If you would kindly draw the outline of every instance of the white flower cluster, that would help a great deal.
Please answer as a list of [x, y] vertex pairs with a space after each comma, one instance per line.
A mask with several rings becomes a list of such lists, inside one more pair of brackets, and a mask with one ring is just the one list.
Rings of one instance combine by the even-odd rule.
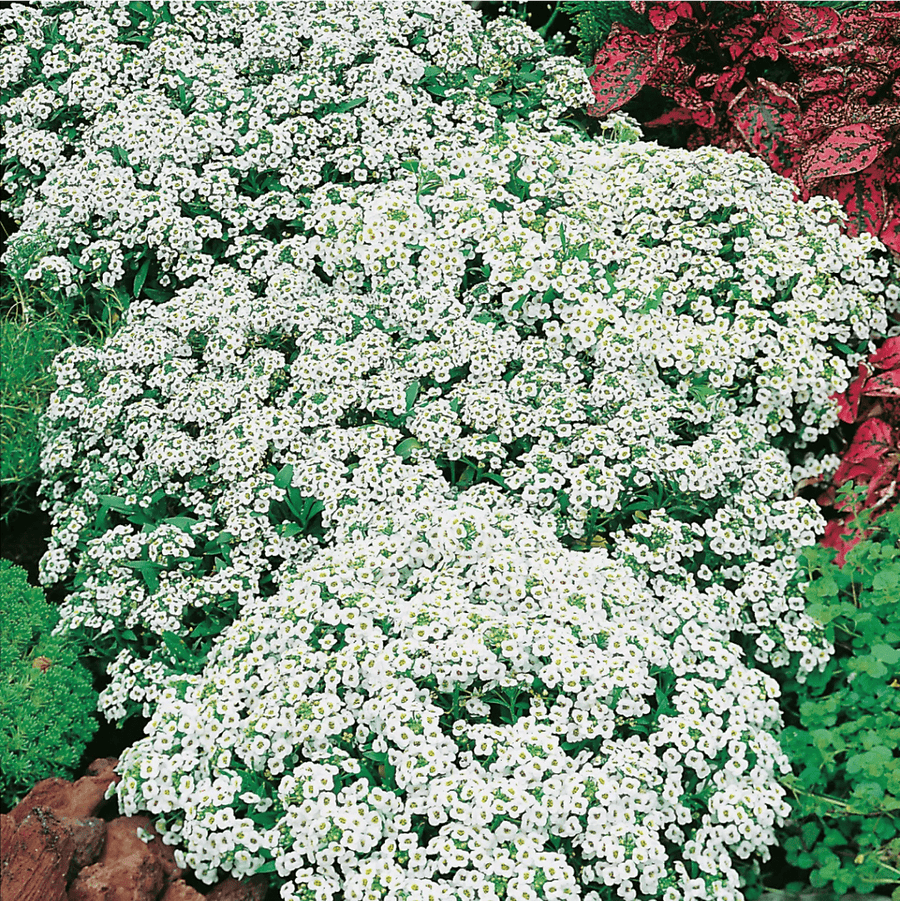
[[[0, 119], [4, 133], [5, 186], [13, 196], [2, 208], [24, 224], [11, 239], [3, 259], [12, 272], [74, 294], [85, 285], [121, 285], [122, 261], [154, 260], [163, 285], [207, 276], [224, 247], [245, 264], [297, 221], [310, 190], [333, 181], [378, 182], [392, 179], [431, 135], [451, 135], [461, 146], [494, 123], [498, 113], [492, 94], [514, 93], [504, 101], [538, 125], [590, 101], [587, 79], [575, 61], [550, 57], [540, 37], [521, 23], [505, 17], [484, 30], [475, 11], [462, 2], [411, 3], [290, 0], [276, 3], [174, 1], [153, 4], [152, 18], [125, 0], [89, 0], [63, 13], [14, 3], [1, 10]], [[525, 65], [531, 67], [530, 90], [542, 103], [511, 90], [507, 79]], [[57, 248], [32, 265], [28, 251], [35, 241], [49, 239]], [[440, 84], [427, 80], [440, 67]], [[38, 58], [28, 48], [42, 48]]]
[[134, 297], [118, 331], [101, 349], [72, 348], [54, 361], [58, 385], [44, 421], [44, 492], [55, 528], [40, 576], [70, 588], [59, 629], [80, 629], [112, 662], [100, 709], [119, 720], [142, 706], [152, 730], [127, 756], [122, 805], [166, 815], [172, 839], [198, 874], [278, 872], [288, 901], [346, 898], [635, 898], [739, 898], [738, 861], [763, 852], [783, 811], [776, 684], [751, 665], [796, 666], [800, 680], [830, 655], [820, 627], [805, 614], [795, 555], [823, 525], [815, 504], [792, 497], [797, 474], [817, 470], [811, 446], [838, 422], [832, 395], [900, 306], [895, 270], [873, 258], [874, 238], [841, 236], [833, 201], [794, 204], [789, 184], [739, 153], [670, 151], [644, 142], [627, 117], [612, 118], [594, 141], [555, 121], [590, 92], [575, 63], [552, 59], [529, 28], [503, 20], [485, 27], [464, 3], [91, 3], [50, 15], [22, 5], [0, 11], [7, 39], [1, 112], [17, 187], [9, 208], [24, 221], [5, 258], [13, 270], [85, 292], [134, 276]]
[[[723, 265], [721, 246], [698, 251], [690, 228], [675, 243], [680, 278], [663, 276], [636, 234], [615, 221], [616, 195], [653, 194], [668, 157], [693, 157], [643, 144], [590, 145], [560, 130], [541, 136], [509, 123], [467, 150], [431, 141], [414, 171], [386, 185], [319, 189], [305, 218], [307, 232], [272, 248], [249, 275], [225, 263], [168, 303], [135, 302], [121, 331], [100, 351], [76, 350], [56, 361], [59, 388], [51, 403], [43, 462], [58, 527], [42, 569], [46, 582], [82, 573], [63, 610], [69, 627], [181, 632], [176, 623], [214, 596], [236, 609], [277, 575], [282, 560], [308, 558], [320, 544], [347, 541], [350, 523], [412, 498], [439, 499], [478, 478], [490, 478], [517, 494], [530, 509], [556, 513], [560, 538], [586, 540], [606, 522], [612, 540], [646, 544], [641, 560], [653, 570], [738, 588], [747, 565], [773, 565], [815, 539], [820, 520], [814, 504], [793, 498], [789, 452], [771, 444], [773, 434], [807, 422], [799, 448], [835, 420], [830, 394], [846, 386], [849, 369], [827, 342], [810, 338], [810, 316], [779, 317], [721, 290], [713, 320], [687, 302], [691, 274]], [[812, 649], [799, 591], [774, 614], [744, 608], [739, 629], [756, 637], [756, 659], [785, 665], [791, 651], [802, 651], [801, 673], [811, 670], [825, 651]], [[718, 151], [695, 155], [720, 174], [706, 178], [710, 219], [728, 183], [757, 178], [759, 198], [733, 187], [756, 217], [784, 207], [779, 180]], [[100, 530], [83, 508], [116, 497], [134, 516], [151, 507], [168, 535], [174, 525], [192, 535], [194, 545], [148, 560], [155, 520]], [[694, 530], [689, 543], [664, 549], [632, 520], [629, 538], [617, 527], [627, 509], [675, 511]], [[831, 291], [847, 298], [846, 317], [884, 327], [885, 307], [864, 275], [859, 284], [830, 277]], [[114, 681], [102, 702], [110, 715], [123, 716], [127, 682], [132, 701], [152, 701], [155, 688], [135, 674], [130, 654], [118, 652]], [[514, 194], [509, 181], [538, 164], [568, 173], [565, 204], [550, 192], [525, 199]], [[796, 247], [817, 225], [807, 208], [794, 205], [796, 282], [826, 281]], [[315, 537], [281, 507], [289, 495], [316, 503], [322, 532]], [[834, 237], [835, 247], [861, 255], [864, 244]], [[784, 349], [792, 345], [806, 349], [793, 367]], [[669, 218], [678, 218], [679, 195], [669, 191]], [[651, 309], [634, 306], [654, 284]], [[585, 311], [602, 308], [602, 317], [584, 320]], [[825, 228], [809, 244], [827, 240]]]
[[164, 841], [178, 845], [175, 858], [211, 883], [219, 867], [240, 877], [268, 864], [285, 880], [281, 898], [419, 898], [600, 899], [613, 886], [619, 898], [741, 898], [731, 857], [767, 856], [775, 825], [789, 811], [776, 775], [790, 769], [772, 734], [780, 720], [777, 683], [740, 660], [716, 591], [674, 590], [660, 597], [643, 578], [599, 548], [585, 554], [559, 548], [551, 518], [534, 519], [497, 486], [480, 486], [440, 508], [416, 504], [385, 517], [365, 538], [325, 551], [291, 571], [275, 596], [252, 603], [218, 641], [201, 676], [169, 678], [145, 737], [123, 754], [118, 795], [123, 812], [149, 811], [162, 817]]

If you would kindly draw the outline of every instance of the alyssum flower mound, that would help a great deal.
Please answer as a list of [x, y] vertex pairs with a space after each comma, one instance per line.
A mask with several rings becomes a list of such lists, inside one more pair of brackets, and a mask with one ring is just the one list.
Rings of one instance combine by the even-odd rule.
[[[830, 346], [833, 336], [885, 325], [882, 284], [858, 267], [862, 246], [820, 226], [809, 208], [791, 205], [782, 181], [717, 150], [699, 158], [642, 145], [592, 145], [560, 129], [546, 137], [501, 124], [493, 136], [466, 152], [437, 145], [406, 177], [385, 185], [342, 188], [343, 201], [315, 195], [305, 235], [286, 240], [262, 265], [270, 274], [261, 297], [249, 277], [221, 263], [210, 277], [164, 304], [137, 301], [123, 329], [100, 351], [79, 349], [57, 360], [59, 388], [50, 405], [44, 461], [57, 527], [42, 566], [44, 579], [74, 578], [64, 613], [69, 625], [92, 629], [92, 642], [116, 658], [102, 704], [118, 718], [158, 694], [161, 676], [200, 663], [212, 639], [254, 595], [274, 592], [283, 562], [308, 559], [324, 544], [344, 542], [375, 513], [419, 497], [436, 505], [482, 480], [500, 484], [529, 510], [553, 512], [561, 542], [584, 547], [599, 534], [625, 550], [638, 542], [655, 572], [729, 592], [755, 659], [785, 665], [790, 650], [804, 651], [804, 669], [816, 663], [799, 594], [792, 598], [790, 554], [814, 540], [821, 521], [813, 504], [792, 497], [791, 454], [837, 421], [829, 395], [847, 382], [847, 364]], [[778, 288], [761, 279], [707, 296], [688, 286], [721, 268], [735, 273], [769, 265], [778, 261]], [[685, 215], [686, 203], [713, 224], [733, 196], [741, 259], [729, 261], [717, 226]], [[777, 256], [761, 227], [769, 203], [791, 227], [791, 243]], [[622, 212], [623, 196], [648, 196], [663, 179], [670, 189], [646, 214]], [[691, 190], [676, 190], [678, 156], [709, 171]], [[645, 247], [645, 235], [665, 223], [677, 264]], [[555, 183], [515, 193], [515, 178], [540, 164]], [[840, 279], [813, 268], [823, 245], [855, 278]], [[655, 508], [667, 510], [668, 531], [637, 520]], [[666, 549], [689, 526], [696, 549]], [[431, 173], [429, 194], [420, 193], [424, 169]], [[806, 307], [795, 294], [824, 300]]]
[[779, 721], [776, 681], [747, 665], [728, 637], [731, 619], [712, 596], [673, 586], [661, 596], [633, 554], [614, 562], [602, 548], [586, 554], [560, 548], [550, 515], [532, 518], [497, 486], [479, 486], [438, 510], [420, 505], [381, 517], [366, 537], [323, 552], [285, 578], [276, 596], [251, 602], [221, 638], [201, 675], [170, 678], [145, 738], [122, 756], [119, 798], [123, 810], [160, 814], [166, 840], [179, 842], [178, 860], [209, 880], [220, 866], [240, 875], [273, 869], [286, 880], [282, 897], [599, 897], [614, 885], [623, 897], [740, 897], [730, 854], [745, 858], [774, 842], [772, 823], [788, 810], [774, 776], [790, 768], [772, 733]]
[[482, 27], [475, 12], [461, 3], [278, 2], [274, 3], [90, 0], [61, 9], [51, 3], [38, 10], [19, 3], [0, 10], [0, 120], [4, 134], [4, 185], [12, 197], [2, 208], [22, 223], [3, 258], [11, 272], [92, 300], [113, 288], [125, 298], [131, 290], [158, 299], [171, 296], [176, 286], [208, 276], [217, 260], [227, 258], [244, 269], [285, 235], [296, 231], [310, 191], [326, 183], [379, 182], [390, 178], [436, 133], [464, 143], [501, 117], [525, 117], [536, 126], [584, 106], [592, 95], [575, 61], [550, 56], [538, 36], [511, 19]]
[[[135, 272], [135, 298], [120, 330], [99, 350], [80, 348], [59, 356], [42, 461], [54, 533], [41, 578], [70, 588], [60, 627], [78, 630], [111, 663], [101, 708], [114, 720], [144, 709], [150, 732], [123, 757], [122, 809], [158, 812], [197, 874], [271, 872], [290, 898], [563, 897], [736, 898], [784, 812], [776, 685], [761, 669], [809, 673], [831, 653], [818, 624], [805, 615], [796, 555], [824, 526], [814, 504], [792, 496], [795, 482], [833, 464], [815, 448], [838, 422], [834, 402], [900, 295], [874, 238], [841, 236], [835, 202], [793, 203], [791, 185], [740, 154], [664, 151], [618, 120], [618, 138], [591, 140], [553, 120], [588, 89], [562, 61], [541, 60], [538, 40], [517, 24], [483, 26], [464, 4], [217, 4], [214, 9], [172, 3], [124, 50], [114, 39], [133, 7], [96, 5], [59, 17], [84, 39], [82, 52], [126, 60], [77, 110], [69, 159], [54, 159], [22, 198], [22, 238], [9, 252], [25, 270], [37, 234], [104, 242]], [[240, 144], [242, 119], [217, 119], [215, 149], [190, 136], [200, 125], [181, 111], [185, 146], [175, 152], [161, 142], [174, 108], [247, 106], [274, 83], [290, 97], [260, 110], [304, 137], [267, 154]], [[95, 217], [85, 205], [111, 197], [116, 178], [147, 182], [191, 224], [168, 230], [168, 211], [151, 208], [142, 227], [128, 214], [137, 186]], [[524, 73], [541, 107], [517, 116], [494, 92]], [[413, 98], [389, 121], [354, 79], [380, 78], [386, 93]], [[50, 195], [103, 168], [110, 177], [70, 211]], [[108, 135], [135, 129], [135, 116], [147, 125], [137, 158], [109, 152]], [[192, 79], [191, 94], [146, 82], [160, 61]], [[68, 273], [78, 291], [117, 280], [86, 267]], [[246, 75], [281, 40], [280, 73]], [[332, 167], [303, 170], [307, 143], [335, 156]], [[183, 236], [224, 221], [221, 247]], [[378, 137], [386, 155], [367, 170], [354, 161]], [[238, 180], [230, 193], [201, 181], [209, 167]], [[267, 201], [251, 216], [237, 212], [253, 185]], [[28, 273], [68, 271], [51, 252]], [[391, 67], [398, 46], [419, 60]], [[276, 128], [259, 118], [253, 139]]]

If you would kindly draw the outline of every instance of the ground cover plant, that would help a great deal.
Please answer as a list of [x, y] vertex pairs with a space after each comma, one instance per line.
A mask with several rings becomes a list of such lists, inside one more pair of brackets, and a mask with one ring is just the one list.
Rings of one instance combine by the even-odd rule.
[[72, 776], [84, 749], [97, 729], [97, 693], [93, 690], [91, 675], [79, 659], [81, 650], [69, 635], [53, 635], [53, 629], [59, 620], [59, 612], [48, 603], [41, 589], [28, 585], [27, 572], [5, 560], [0, 560], [0, 630], [4, 638], [0, 645], [0, 802], [8, 810], [39, 780], [53, 776]]
[[[152, 719], [147, 736], [124, 756], [120, 805], [158, 814], [185, 862], [206, 880], [217, 870], [272, 873], [288, 898], [427, 897], [741, 898], [786, 811], [776, 672], [803, 683], [832, 653], [821, 625], [804, 613], [804, 574], [793, 559], [823, 525], [814, 503], [792, 496], [795, 482], [820, 472], [839, 413], [834, 400], [898, 307], [896, 275], [871, 236], [842, 236], [835, 202], [794, 203], [790, 185], [747, 157], [645, 144], [633, 122], [613, 116], [597, 141], [559, 122], [590, 93], [576, 65], [545, 57], [539, 40], [516, 22], [485, 26], [465, 5], [273, 4], [266, 5], [86, 4], [14, 12], [9, 58], [21, 62], [2, 114], [14, 120], [34, 176], [16, 200], [23, 222], [7, 256], [13, 269], [62, 291], [122, 290], [129, 307], [103, 348], [73, 348], [55, 360], [58, 385], [43, 424], [45, 495], [55, 529], [41, 578], [69, 589], [61, 621], [111, 666], [100, 709], [120, 722], [139, 710]], [[28, 45], [78, 43], [71, 79], [55, 71], [72, 49], [29, 56]], [[47, 78], [45, 112], [20, 83], [25, 72]], [[43, 121], [73, 123], [57, 142]], [[629, 795], [630, 811], [608, 800]]]
[[805, 550], [800, 560], [813, 577], [805, 587], [809, 613], [825, 625], [837, 651], [822, 671], [812, 674], [802, 686], [788, 682], [782, 685], [785, 707], [798, 713], [779, 736], [783, 750], [800, 765], [798, 774], [785, 780], [792, 787], [793, 833], [785, 842], [789, 862], [811, 870], [812, 886], [831, 888], [840, 896], [849, 891], [866, 891], [900, 882], [900, 762], [898, 758], [900, 697], [897, 665], [900, 661], [900, 615], [896, 599], [900, 596], [900, 511], [896, 507], [873, 520], [871, 510], [864, 507], [848, 528], [852, 539], [844, 561], [837, 562], [834, 549], [821, 546]]

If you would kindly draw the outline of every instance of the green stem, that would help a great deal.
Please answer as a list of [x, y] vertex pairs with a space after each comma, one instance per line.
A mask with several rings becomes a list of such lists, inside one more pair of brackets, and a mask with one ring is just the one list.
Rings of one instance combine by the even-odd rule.
[[547, 33], [556, 18], [559, 11], [559, 0], [557, 0], [552, 13], [547, 23], [538, 30], [539, 35], [546, 40]]

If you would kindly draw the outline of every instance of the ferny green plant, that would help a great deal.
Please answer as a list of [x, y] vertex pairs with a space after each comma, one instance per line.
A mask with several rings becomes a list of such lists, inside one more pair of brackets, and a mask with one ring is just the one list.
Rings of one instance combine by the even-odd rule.
[[0, 803], [7, 811], [38, 781], [52, 776], [71, 777], [78, 765], [83, 751], [98, 727], [96, 713], [97, 695], [92, 686], [92, 676], [79, 659], [80, 647], [70, 636], [51, 634], [59, 619], [58, 611], [47, 602], [40, 588], [29, 585], [26, 572], [6, 559], [0, 559], [0, 748]]

